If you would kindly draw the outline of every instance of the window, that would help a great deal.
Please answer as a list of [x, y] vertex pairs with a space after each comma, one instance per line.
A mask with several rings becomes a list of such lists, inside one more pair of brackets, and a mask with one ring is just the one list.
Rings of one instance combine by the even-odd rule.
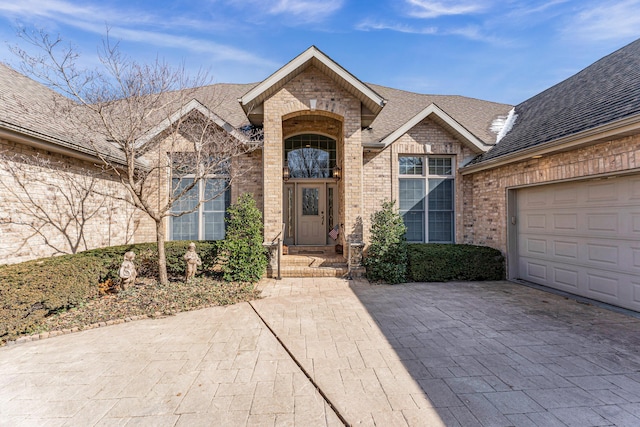
[[431, 242], [450, 243], [454, 241], [454, 190], [453, 157], [408, 156], [399, 158], [399, 209], [407, 228], [406, 237], [408, 242]]
[[[171, 217], [170, 224], [170, 240], [220, 240], [225, 238], [225, 214], [230, 201], [230, 192], [225, 178], [208, 178], [200, 181], [172, 206], [172, 213], [188, 212], [194, 210], [200, 201], [204, 201], [196, 210], [178, 217]], [[172, 188], [175, 194], [193, 183], [192, 177], [172, 178]]]
[[336, 164], [336, 140], [322, 135], [314, 134], [302, 134], [285, 139], [285, 164], [290, 168], [290, 178], [328, 178], [332, 177], [333, 169]]

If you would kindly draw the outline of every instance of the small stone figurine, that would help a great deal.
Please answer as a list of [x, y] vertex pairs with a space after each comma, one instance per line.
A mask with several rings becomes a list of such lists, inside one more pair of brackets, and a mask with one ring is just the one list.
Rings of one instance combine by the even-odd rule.
[[137, 274], [134, 262], [135, 256], [135, 252], [129, 251], [124, 254], [124, 259], [119, 270], [120, 286], [122, 290], [126, 290], [128, 286], [134, 284]]
[[184, 256], [187, 265], [185, 275], [185, 281], [187, 281], [193, 277], [194, 277], [198, 266], [202, 265], [202, 261], [198, 255], [195, 251], [195, 243], [189, 243], [188, 250]]

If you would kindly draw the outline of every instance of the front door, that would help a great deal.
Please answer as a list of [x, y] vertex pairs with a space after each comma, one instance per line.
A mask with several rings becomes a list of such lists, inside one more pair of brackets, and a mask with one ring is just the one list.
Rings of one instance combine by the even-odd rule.
[[299, 184], [297, 197], [298, 201], [298, 236], [297, 243], [300, 245], [326, 245], [326, 230], [325, 183], [319, 183], [317, 184]]

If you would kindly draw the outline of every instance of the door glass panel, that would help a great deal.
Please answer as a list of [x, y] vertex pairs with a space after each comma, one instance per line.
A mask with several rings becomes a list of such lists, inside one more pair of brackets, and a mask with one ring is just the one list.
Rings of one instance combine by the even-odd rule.
[[317, 216], [318, 212], [319, 188], [302, 188], [302, 215], [308, 216], [312, 215]]

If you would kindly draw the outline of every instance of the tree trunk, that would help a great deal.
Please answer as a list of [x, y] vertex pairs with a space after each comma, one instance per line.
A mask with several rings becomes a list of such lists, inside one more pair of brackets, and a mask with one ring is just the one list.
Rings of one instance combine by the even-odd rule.
[[158, 252], [158, 260], [159, 276], [159, 280], [162, 285], [167, 285], [168, 283], [167, 265], [166, 261], [165, 244], [165, 238], [164, 225], [162, 220], [156, 222], [156, 232]]

